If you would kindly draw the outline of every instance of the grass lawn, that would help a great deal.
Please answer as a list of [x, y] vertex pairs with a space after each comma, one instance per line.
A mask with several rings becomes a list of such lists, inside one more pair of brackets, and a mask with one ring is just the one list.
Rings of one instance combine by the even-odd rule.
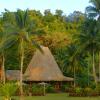
[[[67, 94], [63, 94], [65, 93], [61, 94], [48, 94], [45, 96], [38, 96], [28, 97], [24, 97], [24, 100], [100, 100], [100, 97], [68, 97]], [[17, 98], [16, 96], [16, 100], [19, 100], [18, 96]], [[0, 100], [3, 100], [1, 97]]]

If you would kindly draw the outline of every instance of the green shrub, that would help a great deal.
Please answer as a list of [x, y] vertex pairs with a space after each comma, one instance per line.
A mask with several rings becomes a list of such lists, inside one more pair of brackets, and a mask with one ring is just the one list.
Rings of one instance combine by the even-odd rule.
[[26, 84], [27, 85], [23, 85], [23, 87], [24, 95], [28, 95], [30, 91], [30, 86]]
[[93, 81], [90, 85], [90, 88], [95, 89], [96, 87], [96, 85]]
[[85, 87], [87, 88], [84, 88], [84, 92], [83, 93], [87, 96], [89, 96], [93, 91], [93, 89], [89, 87]]
[[100, 84], [99, 83], [97, 87], [99, 94], [100, 92]]
[[89, 87], [85, 87], [87, 88], [84, 88], [84, 92], [91, 92], [92, 90], [93, 89]]
[[11, 98], [15, 93], [18, 88], [18, 87], [16, 83], [8, 83], [4, 84], [0, 84], [0, 94], [5, 97], [4, 98], [5, 100], [8, 99], [6, 100], [11, 100]]
[[75, 90], [76, 93], [82, 93], [82, 88], [78, 87], [76, 87]]
[[62, 85], [61, 90], [64, 92], [69, 88], [68, 85]]
[[55, 93], [55, 88], [52, 86], [50, 85], [46, 87], [47, 94], [48, 93]]
[[99, 93], [100, 95], [100, 85], [99, 83], [95, 89], [95, 91]]
[[43, 94], [43, 86], [37, 85], [38, 84], [33, 84], [32, 87], [32, 94]]

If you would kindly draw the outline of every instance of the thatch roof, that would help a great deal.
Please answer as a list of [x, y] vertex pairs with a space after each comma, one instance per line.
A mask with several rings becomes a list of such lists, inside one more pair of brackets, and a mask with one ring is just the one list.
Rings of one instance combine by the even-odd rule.
[[63, 76], [63, 75], [56, 62], [48, 47], [42, 47], [43, 53], [41, 51], [37, 50], [34, 55], [30, 63], [29, 64], [28, 68], [27, 68], [25, 73], [24, 76], [25, 77], [24, 80], [27, 81], [73, 81], [73, 78], [71, 78]]
[[6, 79], [9, 80], [20, 80], [20, 70], [6, 70]]

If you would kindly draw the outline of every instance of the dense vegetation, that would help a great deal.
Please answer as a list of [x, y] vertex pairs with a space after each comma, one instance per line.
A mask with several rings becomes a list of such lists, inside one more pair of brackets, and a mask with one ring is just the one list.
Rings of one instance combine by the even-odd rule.
[[41, 45], [49, 47], [53, 54], [62, 72], [67, 76], [74, 77], [75, 79], [74, 86], [78, 85], [82, 87], [92, 86], [97, 85], [98, 81], [99, 79], [100, 81], [100, 1], [98, 0], [90, 0], [93, 5], [90, 6], [86, 8], [86, 13], [83, 13], [79, 11], [75, 11], [67, 16], [66, 14], [65, 16], [62, 10], [56, 10], [55, 13], [51, 13], [50, 9], [45, 10], [43, 15], [40, 11], [33, 10], [29, 10], [23, 11], [19, 9], [15, 12], [11, 12], [5, 8], [5, 12], [2, 13], [0, 17], [0, 66], [1, 64], [3, 70], [12, 69], [20, 69], [24, 72], [30, 60], [34, 53], [36, 47], [40, 49], [39, 45]]

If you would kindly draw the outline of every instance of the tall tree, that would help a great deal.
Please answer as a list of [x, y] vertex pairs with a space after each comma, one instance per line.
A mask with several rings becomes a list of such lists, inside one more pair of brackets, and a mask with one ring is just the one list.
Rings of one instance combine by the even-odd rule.
[[73, 43], [69, 45], [67, 49], [67, 54], [66, 52], [67, 56], [66, 54], [66, 60], [64, 61], [67, 68], [65, 68], [71, 72], [73, 72], [74, 80], [74, 87], [76, 87], [76, 77], [77, 73], [81, 71], [83, 68], [82, 63], [83, 61], [81, 53], [79, 52], [76, 53], [77, 49], [77, 45], [76, 45]]
[[1, 67], [2, 70], [1, 79], [4, 85], [6, 80], [5, 73], [5, 63], [7, 51], [13, 44], [12, 40], [12, 36], [11, 38], [10, 35], [3, 32], [0, 32], [0, 54], [2, 58], [2, 69]]
[[32, 46], [33, 43], [37, 48], [41, 49], [40, 48], [40, 46], [35, 43], [35, 42], [30, 39], [32, 38], [29, 38], [29, 35], [28, 28], [32, 27], [29, 25], [31, 25], [30, 22], [28, 14], [28, 10], [24, 11], [23, 11], [19, 9], [19, 11], [18, 9], [16, 13], [15, 11], [15, 16], [16, 20], [15, 18], [16, 25], [15, 29], [11, 35], [12, 35], [12, 40], [14, 41], [11, 41], [15, 43], [13, 44], [18, 44], [19, 48], [20, 62], [20, 71], [21, 69], [20, 76], [20, 86], [21, 98], [23, 94], [23, 83], [22, 85], [23, 79], [23, 68], [25, 53], [24, 55], [25, 50], [25, 46], [28, 44]]
[[87, 15], [88, 13], [88, 16], [93, 18], [96, 17], [100, 20], [100, 0], [90, 0], [90, 2], [92, 5], [87, 7], [86, 10]]
[[10, 42], [13, 42], [9, 39], [11, 38], [9, 34], [8, 35], [8, 30], [6, 29], [5, 31], [5, 26], [3, 21], [1, 17], [0, 22], [0, 30], [1, 28], [0, 33], [0, 55], [2, 59], [2, 65], [1, 63], [2, 66], [1, 71], [2, 69], [1, 79], [4, 85], [6, 80], [4, 79], [6, 79], [5, 76], [5, 60], [7, 59], [5, 59], [7, 51], [7, 49], [11, 47], [10, 44], [13, 44]]
[[95, 67], [95, 53], [96, 55], [98, 48], [99, 50], [99, 40], [100, 34], [98, 33], [97, 24], [96, 20], [90, 19], [86, 20], [87, 21], [83, 24], [82, 31], [82, 32], [79, 37], [80, 39], [80, 45], [83, 46], [83, 49], [90, 53], [92, 56], [92, 61], [93, 75], [95, 82], [96, 85], [97, 83], [97, 79]]

